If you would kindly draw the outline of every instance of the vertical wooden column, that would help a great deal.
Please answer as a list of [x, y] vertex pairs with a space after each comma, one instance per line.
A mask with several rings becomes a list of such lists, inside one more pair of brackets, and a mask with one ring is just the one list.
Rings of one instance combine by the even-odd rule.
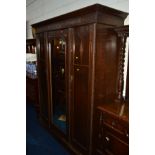
[[124, 68], [125, 62], [126, 44], [127, 38], [129, 35], [129, 28], [128, 26], [125, 26], [115, 29], [116, 33], [117, 32], [119, 43], [118, 41], [119, 45], [119, 51], [118, 66], [118, 78], [117, 93], [116, 102], [123, 102], [124, 98], [123, 97], [124, 79]]

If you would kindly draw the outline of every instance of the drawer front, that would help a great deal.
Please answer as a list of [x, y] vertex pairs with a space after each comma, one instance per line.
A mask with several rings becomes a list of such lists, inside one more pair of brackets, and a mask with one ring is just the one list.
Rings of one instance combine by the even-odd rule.
[[128, 141], [129, 135], [129, 131], [128, 124], [125, 122], [124, 122], [118, 118], [112, 116], [105, 113], [101, 114], [103, 115], [102, 118], [102, 125], [106, 126], [107, 128], [112, 129], [110, 130], [116, 133], [121, 137], [127, 141]]
[[98, 128], [96, 130], [96, 134], [95, 151], [95, 155], [128, 155], [129, 153], [129, 145], [128, 126], [128, 122], [125, 121], [120, 118], [119, 117], [105, 111], [99, 110], [98, 111], [97, 115], [98, 125], [97, 123]]
[[110, 155], [110, 154], [113, 155], [128, 155], [129, 153], [129, 148], [128, 144], [124, 142], [111, 133], [106, 131], [103, 137], [103, 149], [105, 153], [105, 154]]

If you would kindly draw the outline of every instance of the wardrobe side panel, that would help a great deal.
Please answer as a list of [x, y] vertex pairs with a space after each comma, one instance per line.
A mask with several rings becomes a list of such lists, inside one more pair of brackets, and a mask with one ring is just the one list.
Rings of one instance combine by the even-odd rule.
[[94, 101], [96, 105], [99, 104], [101, 104], [105, 102], [109, 102], [114, 100], [116, 95], [117, 81], [117, 69], [118, 61], [117, 42], [117, 37], [115, 33], [112, 29], [101, 24], [97, 24], [96, 39], [96, 46], [95, 65], [95, 88]]

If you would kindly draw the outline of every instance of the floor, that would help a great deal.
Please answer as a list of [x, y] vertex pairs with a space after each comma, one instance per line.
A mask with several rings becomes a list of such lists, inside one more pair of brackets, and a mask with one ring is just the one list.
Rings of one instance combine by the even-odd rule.
[[47, 130], [42, 127], [37, 119], [35, 111], [32, 105], [32, 104], [28, 103], [26, 109], [26, 155], [70, 155], [70, 154], [57, 140], [52, 137], [52, 135], [47, 132]]

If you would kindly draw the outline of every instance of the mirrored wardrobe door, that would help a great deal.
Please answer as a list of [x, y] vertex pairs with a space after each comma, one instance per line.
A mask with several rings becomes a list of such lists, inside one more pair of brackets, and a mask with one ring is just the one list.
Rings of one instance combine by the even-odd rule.
[[57, 37], [53, 36], [55, 37], [49, 37], [48, 39], [49, 47], [50, 65], [50, 69], [51, 93], [51, 123], [61, 131], [65, 134], [67, 133], [67, 121], [66, 117], [67, 113], [66, 92], [66, 50], [67, 49], [66, 45], [66, 41], [65, 37], [61, 36]]

